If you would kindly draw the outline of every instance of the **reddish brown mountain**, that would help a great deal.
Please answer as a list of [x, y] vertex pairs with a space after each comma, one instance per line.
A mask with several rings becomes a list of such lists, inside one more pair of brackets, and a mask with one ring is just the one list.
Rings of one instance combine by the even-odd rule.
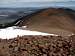
[[[75, 16], [74, 11], [70, 9], [56, 8], [47, 8], [49, 9], [44, 9], [36, 13], [34, 13], [30, 15], [26, 16], [28, 17], [23, 17], [23, 19], [19, 24], [19, 26], [26, 26], [24, 25], [28, 26], [28, 29], [36, 31], [39, 31], [48, 33], [52, 33], [61, 35], [65, 35], [63, 36], [68, 35], [74, 33], [75, 33]], [[26, 19], [27, 19], [27, 20], [26, 21]]]

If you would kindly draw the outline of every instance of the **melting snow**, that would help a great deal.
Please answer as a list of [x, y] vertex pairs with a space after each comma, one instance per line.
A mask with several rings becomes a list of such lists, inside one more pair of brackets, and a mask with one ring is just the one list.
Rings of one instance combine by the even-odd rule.
[[[55, 35], [53, 34], [44, 33], [35, 31], [26, 30], [22, 30], [21, 28], [14, 26], [13, 27], [9, 27], [4, 29], [0, 29], [0, 38], [4, 39], [8, 39], [16, 37], [19, 35], [19, 36], [30, 35]], [[24, 25], [24, 27], [25, 27], [25, 26]]]

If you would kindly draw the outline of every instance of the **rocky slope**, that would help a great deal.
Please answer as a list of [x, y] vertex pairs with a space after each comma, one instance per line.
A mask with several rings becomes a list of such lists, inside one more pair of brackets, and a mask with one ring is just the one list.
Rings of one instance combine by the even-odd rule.
[[22, 18], [21, 22], [17, 25], [22, 26], [27, 26], [29, 30], [32, 30], [44, 32], [56, 34], [64, 36], [70, 35], [74, 33], [75, 33], [75, 11], [67, 8], [46, 8], [48, 9], [43, 9], [38, 12], [32, 14]]
[[18, 36], [17, 38], [6, 40], [8, 39], [0, 39], [0, 56], [75, 56], [75, 48], [74, 50], [75, 46], [73, 45], [75, 42], [72, 42], [73, 38], [75, 38], [75, 34], [74, 36], [60, 37], [62, 36], [24, 36], [22, 37]]

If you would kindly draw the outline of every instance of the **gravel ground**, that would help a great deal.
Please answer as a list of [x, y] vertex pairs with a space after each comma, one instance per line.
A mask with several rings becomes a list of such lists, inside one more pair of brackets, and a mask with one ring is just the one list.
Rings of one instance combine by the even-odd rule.
[[74, 51], [75, 53], [74, 49], [74, 45], [71, 43], [75, 43], [72, 41], [74, 36], [67, 37], [55, 36], [24, 36], [22, 37], [18, 36], [17, 38], [6, 40], [8, 39], [0, 39], [0, 56], [74, 56]]

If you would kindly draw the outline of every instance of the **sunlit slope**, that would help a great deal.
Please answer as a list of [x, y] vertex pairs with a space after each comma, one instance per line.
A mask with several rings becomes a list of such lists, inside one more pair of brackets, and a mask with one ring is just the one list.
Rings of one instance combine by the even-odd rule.
[[[68, 35], [74, 33], [75, 33], [75, 15], [73, 10], [64, 8], [47, 8], [49, 9], [44, 9], [39, 12], [35, 13], [32, 15], [28, 15], [28, 17], [23, 17], [23, 19], [19, 24], [19, 26], [25, 26], [23, 25], [28, 26], [28, 29], [33, 30], [44, 32], [49, 33], [53, 33], [61, 35]], [[27, 19], [27, 20], [26, 21], [26, 19]]]

